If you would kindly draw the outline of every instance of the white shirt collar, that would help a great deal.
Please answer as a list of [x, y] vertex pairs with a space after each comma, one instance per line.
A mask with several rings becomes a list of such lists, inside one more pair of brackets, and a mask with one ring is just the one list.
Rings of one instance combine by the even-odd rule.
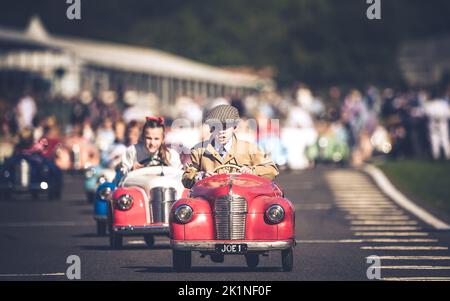
[[[223, 146], [227, 154], [230, 150], [231, 150], [233, 142], [233, 139], [232, 138]], [[220, 151], [221, 145], [219, 144], [220, 145], [215, 145], [214, 147], [216, 151], [220, 153]]]

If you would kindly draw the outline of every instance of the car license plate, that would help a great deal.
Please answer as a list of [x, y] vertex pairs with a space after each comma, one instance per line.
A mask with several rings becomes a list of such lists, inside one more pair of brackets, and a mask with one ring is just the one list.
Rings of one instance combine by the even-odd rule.
[[245, 244], [216, 244], [215, 247], [216, 252], [222, 254], [243, 254], [247, 252], [247, 245]]

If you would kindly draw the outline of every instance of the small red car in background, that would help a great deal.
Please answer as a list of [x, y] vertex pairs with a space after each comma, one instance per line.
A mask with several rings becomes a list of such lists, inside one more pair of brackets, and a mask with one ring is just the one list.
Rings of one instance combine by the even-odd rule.
[[187, 195], [188, 190], [183, 187], [181, 183], [182, 170], [171, 167], [163, 166], [153, 166], [151, 167], [146, 167], [130, 172], [123, 176], [114, 192], [107, 188], [99, 193], [104, 200], [109, 200], [110, 204], [109, 222], [110, 244], [112, 248], [117, 249], [122, 247], [124, 236], [143, 236], [146, 243], [149, 247], [153, 246], [155, 235], [169, 235], [169, 217], [171, 207], [175, 200]]
[[[188, 198], [183, 198], [174, 203], [171, 211], [170, 232], [171, 244], [173, 255], [173, 266], [176, 271], [188, 271], [191, 266], [191, 251], [197, 251], [205, 255], [210, 255], [212, 261], [222, 263], [225, 255], [244, 255], [249, 268], [255, 268], [259, 262], [259, 256], [270, 251], [281, 251], [281, 263], [283, 271], [291, 271], [293, 267], [293, 248], [295, 244], [295, 210], [291, 202], [285, 198], [281, 189], [273, 181], [253, 175], [236, 173], [229, 173], [216, 175], [199, 181], [192, 187]], [[216, 171], [229, 168], [238, 169], [238, 166], [228, 164], [218, 167]]]
[[81, 137], [68, 137], [63, 141], [62, 145], [58, 145], [55, 149], [55, 161], [58, 166], [63, 170], [79, 171], [83, 171], [90, 167], [100, 165], [100, 154], [97, 148], [91, 143], [88, 140]]

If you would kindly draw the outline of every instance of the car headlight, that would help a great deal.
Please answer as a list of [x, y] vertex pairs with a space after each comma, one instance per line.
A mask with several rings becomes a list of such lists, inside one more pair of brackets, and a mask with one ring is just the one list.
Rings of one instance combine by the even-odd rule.
[[266, 220], [273, 224], [277, 224], [281, 222], [284, 219], [285, 213], [284, 209], [279, 205], [273, 205], [267, 209], [265, 214]]
[[130, 195], [126, 194], [119, 197], [116, 202], [117, 206], [120, 210], [128, 210], [132, 207], [133, 203], [133, 199]]
[[184, 204], [185, 205], [181, 205], [175, 210], [174, 215], [175, 219], [180, 223], [184, 224], [189, 222], [192, 218], [193, 213], [193, 209], [189, 206]]
[[324, 137], [321, 137], [318, 142], [319, 146], [322, 148], [326, 148], [328, 145], [328, 139]]
[[110, 187], [106, 187], [104, 188], [99, 191], [99, 195], [102, 200], [109, 200], [111, 198], [112, 194], [112, 189]]

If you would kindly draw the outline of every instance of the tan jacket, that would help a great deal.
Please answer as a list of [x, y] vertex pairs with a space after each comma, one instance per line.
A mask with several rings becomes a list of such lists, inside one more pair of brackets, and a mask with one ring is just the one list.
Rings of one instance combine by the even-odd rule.
[[[238, 140], [234, 134], [233, 137], [232, 149], [227, 153], [223, 159], [218, 153], [211, 143], [211, 141], [205, 141], [198, 144], [192, 148], [190, 156], [192, 162], [185, 169], [182, 180], [183, 184], [186, 188], [190, 188], [196, 183], [196, 177], [199, 172], [212, 172], [219, 166], [226, 164], [232, 164], [242, 166], [248, 166], [253, 168], [254, 174], [266, 178], [273, 180], [279, 173], [278, 169], [270, 157], [259, 149], [255, 144], [246, 141]], [[227, 171], [235, 171], [237, 170], [223, 169], [216, 172], [221, 173]]]

